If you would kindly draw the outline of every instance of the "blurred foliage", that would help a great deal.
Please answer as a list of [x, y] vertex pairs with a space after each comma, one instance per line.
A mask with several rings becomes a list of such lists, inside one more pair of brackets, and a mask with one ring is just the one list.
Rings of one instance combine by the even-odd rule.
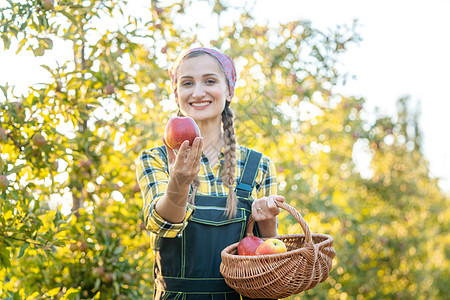
[[[134, 160], [142, 149], [158, 145], [167, 119], [175, 114], [167, 67], [179, 52], [192, 44], [217, 47], [234, 58], [240, 75], [233, 107], [236, 115], [238, 142], [264, 152], [276, 162], [279, 179], [279, 193], [301, 212], [313, 232], [330, 234], [334, 237], [337, 254], [329, 279], [318, 286], [290, 299], [444, 299], [449, 293], [449, 197], [439, 189], [436, 179], [430, 178], [428, 166], [422, 151], [418, 112], [411, 111], [408, 98], [399, 99], [397, 116], [390, 117], [377, 114], [368, 121], [363, 99], [340, 95], [332, 88], [346, 80], [347, 75], [339, 69], [339, 56], [352, 43], [358, 43], [357, 24], [342, 26], [325, 33], [314, 29], [308, 21], [300, 20], [271, 26], [257, 23], [246, 5], [232, 6], [223, 1], [151, 1], [146, 10], [121, 0], [101, 1], [57, 1], [52, 7], [47, 0], [5, 1], [0, 8], [3, 48], [30, 51], [38, 56], [51, 54], [53, 44], [65, 42], [72, 46], [73, 57], [55, 66], [44, 66], [52, 79], [51, 84], [35, 84], [23, 95], [18, 95], [10, 85], [1, 86], [0, 130], [0, 299], [146, 299], [152, 294], [152, 254], [142, 221], [141, 208], [142, 199], [135, 178]], [[202, 40], [196, 34], [201, 25], [190, 27], [180, 22], [202, 2], [207, 3], [218, 22], [218, 36], [213, 40]], [[301, 233], [301, 228], [292, 217], [283, 212], [280, 217], [280, 234]], [[357, 158], [362, 152], [371, 158], [370, 175], [358, 172]], [[232, 15], [237, 15], [229, 25], [219, 22]]]

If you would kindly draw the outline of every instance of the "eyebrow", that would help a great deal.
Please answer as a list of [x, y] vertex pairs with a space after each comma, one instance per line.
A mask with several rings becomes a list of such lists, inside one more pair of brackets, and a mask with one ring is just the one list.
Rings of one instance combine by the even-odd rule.
[[[202, 77], [214, 76], [218, 77], [220, 76], [216, 73], [205, 73], [207, 74], [203, 74]], [[183, 76], [179, 79], [189, 78], [193, 78], [193, 76], [187, 75]]]

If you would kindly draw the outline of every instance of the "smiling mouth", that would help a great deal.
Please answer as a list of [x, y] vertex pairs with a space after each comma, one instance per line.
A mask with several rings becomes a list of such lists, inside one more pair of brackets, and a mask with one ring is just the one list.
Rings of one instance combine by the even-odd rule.
[[198, 107], [203, 107], [208, 105], [212, 103], [213, 102], [206, 101], [208, 102], [196, 102], [190, 103], [191, 106]]

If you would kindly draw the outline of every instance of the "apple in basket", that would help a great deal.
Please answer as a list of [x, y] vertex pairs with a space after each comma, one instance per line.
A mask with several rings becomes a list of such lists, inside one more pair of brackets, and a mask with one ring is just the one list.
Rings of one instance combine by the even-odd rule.
[[275, 238], [271, 238], [264, 241], [264, 242], [259, 245], [255, 252], [256, 256], [257, 255], [278, 254], [287, 252], [287, 250], [286, 246], [283, 241], [280, 240]]
[[263, 242], [264, 241], [260, 238], [255, 236], [246, 236], [238, 243], [237, 250], [237, 254], [240, 255], [255, 255], [256, 250]]

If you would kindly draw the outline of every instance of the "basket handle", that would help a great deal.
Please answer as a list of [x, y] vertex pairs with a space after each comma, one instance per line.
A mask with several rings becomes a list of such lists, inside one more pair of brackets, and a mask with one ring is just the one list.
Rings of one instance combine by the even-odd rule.
[[[297, 221], [301, 226], [305, 235], [305, 241], [308, 245], [308, 243], [312, 243], [312, 239], [311, 234], [309, 227], [306, 222], [301, 215], [295, 208], [284, 202], [279, 202], [281, 201], [274, 200], [274, 201], [277, 206], [278, 207], [283, 209], [289, 212]], [[246, 230], [246, 236], [252, 236], [253, 234], [253, 229], [255, 220], [254, 219], [252, 214], [250, 214]]]

